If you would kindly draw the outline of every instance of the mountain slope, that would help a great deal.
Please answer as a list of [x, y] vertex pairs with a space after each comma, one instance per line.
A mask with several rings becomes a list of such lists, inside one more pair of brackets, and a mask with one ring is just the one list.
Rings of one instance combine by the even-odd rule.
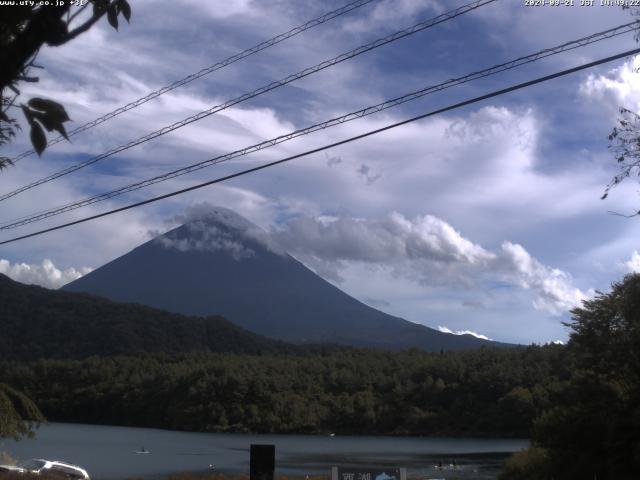
[[93, 293], [116, 301], [135, 302], [178, 313], [193, 315], [218, 314], [247, 329], [266, 336], [294, 342], [330, 343], [398, 349], [417, 347], [432, 351], [471, 348], [486, 344], [497, 344], [466, 335], [459, 336], [448, 334], [389, 315], [363, 304], [327, 282], [273, 244], [268, 234], [230, 210], [216, 207], [206, 214], [146, 243], [64, 287], [68, 291]]
[[166, 312], [141, 305], [121, 304], [90, 295], [56, 291], [34, 286], [23, 285], [0, 274], [0, 357], [4, 360], [30, 360], [42, 358], [83, 358], [95, 355], [103, 356], [128, 355], [140, 353], [225, 352], [253, 354], [270, 353], [289, 353], [300, 350], [295, 347], [251, 333], [220, 317], [195, 318]]

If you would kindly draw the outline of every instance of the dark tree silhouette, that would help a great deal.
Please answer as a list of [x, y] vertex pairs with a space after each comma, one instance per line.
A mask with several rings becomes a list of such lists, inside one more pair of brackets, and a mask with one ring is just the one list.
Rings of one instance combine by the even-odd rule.
[[[609, 149], [613, 154], [619, 166], [619, 173], [615, 175], [611, 181], [606, 187], [601, 199], [607, 198], [611, 190], [622, 182], [627, 178], [640, 176], [640, 115], [624, 107], [620, 107], [618, 122], [609, 135]], [[621, 8], [626, 10], [630, 10], [630, 14], [640, 20], [640, 8], [633, 8], [626, 5]], [[628, 215], [621, 215], [631, 217], [640, 215], [640, 210]], [[640, 42], [640, 32], [634, 36], [636, 42]]]
[[[20, 94], [19, 86], [23, 82], [38, 82], [38, 77], [32, 75], [33, 69], [42, 68], [34, 63], [40, 48], [46, 46], [56, 47], [69, 42], [88, 30], [105, 15], [110, 25], [117, 30], [119, 15], [130, 21], [131, 10], [127, 0], [88, 0], [82, 6], [72, 7], [72, 1], [58, 2], [62, 5], [20, 5], [3, 7], [0, 17], [0, 145], [10, 142], [15, 136], [19, 126], [12, 113]], [[30, 127], [30, 138], [34, 148], [39, 155], [46, 149], [47, 140], [45, 132], [55, 131], [66, 137], [64, 123], [70, 119], [63, 106], [51, 99], [33, 98], [19, 105]], [[0, 155], [0, 169], [5, 168], [12, 163], [10, 158]]]
[[[609, 149], [614, 154], [620, 170], [606, 187], [605, 192], [601, 198], [604, 199], [609, 195], [610, 190], [629, 177], [636, 177], [640, 176], [640, 115], [626, 108], [621, 108], [618, 123], [613, 129], [609, 136]], [[640, 215], [640, 210], [626, 216], [633, 216]]]
[[640, 477], [640, 274], [633, 274], [614, 284], [610, 293], [598, 293], [595, 298], [583, 302], [583, 307], [572, 310], [572, 321], [566, 325], [573, 329], [568, 347], [571, 379], [549, 393], [550, 404], [535, 421], [533, 431], [533, 450], [512, 459], [499, 479], [504, 480], [517, 480], [529, 478], [567, 480], [587, 478], [632, 480]]

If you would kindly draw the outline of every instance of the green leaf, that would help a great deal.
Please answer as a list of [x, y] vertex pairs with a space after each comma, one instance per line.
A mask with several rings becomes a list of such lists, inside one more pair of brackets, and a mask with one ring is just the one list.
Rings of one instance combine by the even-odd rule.
[[[32, 98], [28, 103], [30, 108], [23, 106], [23, 110], [32, 128], [32, 142], [37, 149], [34, 136], [39, 137], [38, 133], [33, 130], [36, 118], [49, 132], [55, 130], [66, 139], [69, 140], [65, 127], [63, 126], [63, 122], [70, 120], [66, 111], [62, 105], [54, 101], [40, 98]], [[42, 130], [40, 126], [37, 127]]]
[[46, 136], [40, 124], [35, 121], [31, 123], [31, 129], [30, 136], [32, 144], [38, 155], [41, 155], [44, 150], [46, 146], [47, 142]]
[[125, 0], [119, 0], [118, 4], [120, 11], [128, 23], [130, 21], [131, 13], [131, 9], [129, 3]]
[[63, 124], [61, 123], [60, 123], [56, 125], [55, 124], [54, 129], [68, 141], [69, 141], [69, 139], [67, 133]]
[[45, 127], [47, 131], [51, 132], [53, 130], [57, 131], [61, 135], [66, 139], [69, 140], [66, 130], [62, 122], [60, 122], [56, 116], [45, 112], [38, 112], [34, 111], [33, 114], [35, 118]]
[[32, 108], [44, 112], [48, 114], [58, 122], [62, 122], [69, 121], [70, 119], [64, 107], [59, 103], [52, 100], [45, 99], [41, 98], [33, 98], [29, 100], [28, 105]]
[[94, 17], [96, 17], [102, 15], [106, 9], [108, 4], [108, 0], [93, 0], [93, 13]]
[[32, 111], [32, 114], [35, 119], [39, 121], [41, 125], [45, 127], [47, 131], [51, 131], [54, 129], [55, 121], [44, 112]]
[[118, 13], [116, 8], [114, 4], [107, 9], [107, 18], [109, 23], [114, 29], [118, 30], [118, 22], [117, 15]]

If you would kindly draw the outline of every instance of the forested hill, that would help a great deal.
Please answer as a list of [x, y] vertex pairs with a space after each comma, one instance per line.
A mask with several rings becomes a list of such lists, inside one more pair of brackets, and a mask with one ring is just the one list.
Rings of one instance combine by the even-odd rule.
[[249, 332], [218, 316], [200, 317], [189, 317], [135, 304], [121, 304], [90, 295], [50, 290], [41, 287], [24, 285], [0, 274], [0, 358], [8, 360], [29, 360], [41, 358], [83, 358], [95, 355], [101, 356], [161, 352], [167, 353], [186, 352], [227, 352], [249, 354], [288, 353], [298, 352], [299, 348]]

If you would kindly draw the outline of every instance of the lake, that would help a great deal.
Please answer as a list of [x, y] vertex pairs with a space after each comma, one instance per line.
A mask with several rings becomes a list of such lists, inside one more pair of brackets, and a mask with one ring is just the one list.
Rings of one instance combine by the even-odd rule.
[[[406, 467], [409, 477], [422, 479], [431, 478], [488, 480], [495, 478], [504, 459], [511, 453], [527, 447], [529, 442], [525, 439], [484, 439], [409, 437], [280, 435], [258, 435], [180, 432], [154, 429], [55, 423], [41, 426], [35, 438], [17, 442], [5, 439], [0, 442], [0, 450], [19, 460], [31, 458], [59, 459], [80, 465], [88, 470], [93, 479], [120, 479], [134, 477], [152, 477], [186, 471], [207, 471], [212, 464], [216, 471], [232, 473], [249, 473], [249, 445], [254, 444], [276, 444], [276, 475], [307, 475], [328, 474], [331, 465], [356, 466]], [[134, 453], [143, 449], [151, 452], [147, 454]], [[435, 469], [441, 461], [443, 469]]]

